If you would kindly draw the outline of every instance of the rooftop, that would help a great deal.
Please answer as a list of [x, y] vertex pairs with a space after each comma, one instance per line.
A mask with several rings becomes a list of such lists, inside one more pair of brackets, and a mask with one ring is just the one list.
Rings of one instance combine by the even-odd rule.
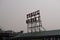
[[43, 31], [39, 32], [27, 33], [18, 34], [18, 35], [13, 38], [18, 37], [35, 37], [40, 36], [38, 37], [47, 36], [51, 36], [56, 35], [60, 35], [60, 30], [52, 30], [48, 31]]

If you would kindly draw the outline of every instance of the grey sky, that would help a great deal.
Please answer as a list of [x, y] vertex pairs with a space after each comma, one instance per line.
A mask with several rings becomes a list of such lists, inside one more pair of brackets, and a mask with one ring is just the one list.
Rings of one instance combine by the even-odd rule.
[[26, 21], [26, 14], [27, 14], [34, 11], [39, 10], [40, 10], [42, 23], [43, 27], [44, 27], [48, 30], [60, 29], [60, 0], [0, 0], [0, 24], [2, 29], [5, 30], [12, 30], [17, 31], [24, 30], [26, 32], [27, 27], [26, 26], [25, 19]]

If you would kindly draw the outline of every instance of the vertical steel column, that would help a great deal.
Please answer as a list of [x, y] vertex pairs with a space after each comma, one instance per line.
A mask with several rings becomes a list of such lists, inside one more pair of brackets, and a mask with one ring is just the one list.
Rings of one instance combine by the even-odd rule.
[[45, 40], [46, 40], [45, 36], [44, 39]]
[[55, 40], [55, 36], [54, 39]]
[[27, 24], [27, 31], [29, 34], [29, 26], [28, 28], [29, 24]]
[[59, 36], [58, 39], [59, 40], [60, 40]]
[[50, 40], [53, 40], [51, 36]]

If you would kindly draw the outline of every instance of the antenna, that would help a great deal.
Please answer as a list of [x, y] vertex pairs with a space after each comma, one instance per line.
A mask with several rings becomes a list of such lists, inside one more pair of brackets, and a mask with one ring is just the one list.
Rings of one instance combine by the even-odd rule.
[[44, 27], [42, 27], [42, 25], [40, 15], [40, 10], [37, 10], [37, 11], [27, 14], [27, 21], [26, 19], [27, 27], [27, 32], [40, 32], [41, 31], [41, 27], [40, 29], [41, 26], [45, 31]]

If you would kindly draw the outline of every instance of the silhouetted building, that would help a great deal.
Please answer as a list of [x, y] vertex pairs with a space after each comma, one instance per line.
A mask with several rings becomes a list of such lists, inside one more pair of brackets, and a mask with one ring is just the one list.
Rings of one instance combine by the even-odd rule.
[[11, 31], [2, 31], [4, 30], [0, 31], [0, 40], [10, 40], [11, 38], [12, 37], [13, 37], [17, 34], [15, 32]]

